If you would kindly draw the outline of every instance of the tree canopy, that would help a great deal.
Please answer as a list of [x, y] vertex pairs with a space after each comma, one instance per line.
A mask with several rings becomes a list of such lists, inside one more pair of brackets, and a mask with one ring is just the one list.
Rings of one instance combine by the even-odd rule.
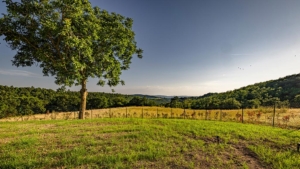
[[[61, 87], [56, 91], [49, 89], [38, 88], [30, 87], [22, 87], [4, 86], [0, 85], [0, 118], [15, 116], [22, 116], [27, 115], [40, 114], [50, 112], [78, 112], [80, 104], [80, 93], [68, 90], [61, 90]], [[165, 104], [171, 100], [169, 99], [159, 97], [149, 96], [144, 96], [144, 97], [133, 95], [126, 95], [115, 93], [89, 92], [87, 99], [87, 109], [91, 110], [94, 109], [111, 108], [127, 106], [161, 106]]]
[[191, 108], [196, 109], [227, 109], [250, 108], [257, 108], [261, 106], [274, 106], [274, 104], [278, 107], [287, 107], [300, 108], [300, 74], [296, 74], [294, 75], [286, 76], [286, 77], [275, 80], [268, 81], [246, 86], [235, 90], [221, 93], [209, 93], [199, 97], [183, 98], [174, 97], [169, 104], [166, 104], [166, 106], [184, 108], [183, 103], [188, 99], [191, 104]]
[[83, 119], [83, 113], [86, 107], [86, 101], [87, 93], [86, 84], [89, 77], [99, 79], [98, 84], [102, 86], [106, 84], [110, 86], [117, 86], [120, 82], [123, 86], [125, 82], [120, 79], [121, 72], [128, 69], [133, 55], [137, 54], [138, 58], [142, 58], [142, 49], [137, 48], [135, 39], [135, 35], [132, 29], [133, 20], [116, 13], [110, 13], [97, 7], [92, 7], [88, 0], [23, 0], [20, 2], [14, 2], [11, 0], [5, 0], [7, 11], [0, 20], [0, 36], [5, 36], [4, 40], [9, 44], [10, 48], [17, 51], [12, 61], [14, 66], [31, 66], [35, 64], [40, 66], [44, 75], [47, 76], [51, 75], [56, 77], [55, 83], [59, 85], [65, 85], [69, 86], [76, 85], [81, 85], [81, 109], [79, 117]]

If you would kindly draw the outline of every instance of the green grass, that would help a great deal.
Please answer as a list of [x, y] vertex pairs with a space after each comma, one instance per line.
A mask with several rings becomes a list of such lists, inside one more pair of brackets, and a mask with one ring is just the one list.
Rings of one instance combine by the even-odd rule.
[[[115, 119], [105, 118], [103, 119], [62, 121], [38, 121], [16, 122], [6, 122], [0, 123], [0, 168], [121, 168], [240, 168], [252, 168], [256, 167], [267, 168], [300, 168], [300, 153], [296, 151], [296, 145], [300, 140], [300, 132], [296, 130], [289, 130], [264, 126], [226, 122], [174, 119]], [[220, 144], [217, 143], [216, 135], [220, 137]]]

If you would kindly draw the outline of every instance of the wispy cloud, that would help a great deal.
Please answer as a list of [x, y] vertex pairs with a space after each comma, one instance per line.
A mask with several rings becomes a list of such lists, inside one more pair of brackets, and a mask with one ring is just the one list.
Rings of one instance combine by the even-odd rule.
[[10, 76], [19, 76], [32, 77], [36, 77], [40, 76], [38, 74], [27, 71], [21, 70], [6, 70], [0, 69], [0, 74]]
[[249, 56], [253, 54], [245, 54], [239, 53], [241, 54], [238, 53], [236, 54], [231, 54], [229, 55], [236, 56]]

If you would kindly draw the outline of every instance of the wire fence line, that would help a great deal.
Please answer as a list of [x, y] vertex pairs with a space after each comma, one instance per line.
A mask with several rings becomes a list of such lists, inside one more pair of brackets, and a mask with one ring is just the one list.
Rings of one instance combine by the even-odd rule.
[[[300, 109], [281, 108], [277, 108], [275, 106], [271, 107], [263, 107], [256, 109], [209, 109], [203, 110], [174, 108], [156, 107], [127, 107], [117, 108], [97, 109], [93, 109], [87, 110], [84, 114], [84, 119], [107, 118], [155, 118], [186, 119], [203, 120], [226, 121], [233, 121], [241, 123], [248, 123], [265, 124], [280, 127], [300, 127]], [[45, 114], [37, 114], [6, 118], [0, 121], [17, 121], [40, 120], [67, 120], [78, 119], [78, 115], [79, 111], [74, 111], [72, 112], [48, 112]]]

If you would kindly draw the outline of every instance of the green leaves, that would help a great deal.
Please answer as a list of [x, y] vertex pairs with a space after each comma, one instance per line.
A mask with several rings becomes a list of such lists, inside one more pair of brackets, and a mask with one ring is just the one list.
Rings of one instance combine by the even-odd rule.
[[[39, 64], [46, 76], [51, 75], [56, 76], [56, 83], [70, 86], [74, 84], [78, 84], [89, 77], [96, 77], [106, 79], [106, 83], [110, 86], [115, 86], [121, 82], [119, 78], [122, 70], [128, 69], [134, 54], [141, 58], [143, 50], [137, 48], [132, 27], [133, 19], [114, 13], [110, 13], [97, 7], [92, 8], [88, 0], [64, 1], [66, 0], [24, 0], [19, 3], [6, 0], [7, 12], [0, 20], [0, 35], [4, 35], [6, 41], [12, 49], [17, 50], [17, 54], [14, 57], [13, 64], [17, 66], [30, 66], [34, 64]], [[103, 80], [98, 84], [103, 86]]]
[[51, 75], [56, 77], [55, 83], [59, 85], [64, 85], [68, 86], [77, 85], [82, 85], [82, 90], [81, 103], [80, 118], [83, 118], [83, 114], [85, 110], [87, 90], [86, 89], [86, 83], [89, 77], [97, 77], [101, 80], [97, 84], [103, 86], [105, 83], [111, 87], [125, 82], [119, 79], [122, 71], [129, 68], [133, 54], [137, 54], [139, 58], [142, 58], [142, 50], [137, 48], [132, 27], [133, 19], [114, 13], [109, 14], [108, 12], [97, 7], [92, 8], [88, 0], [23, 0], [19, 3], [6, 0], [7, 12], [0, 20], [0, 36], [4, 35], [6, 41], [13, 50], [18, 50], [12, 61], [14, 66], [30, 66], [34, 64], [39, 64], [45, 76]]

